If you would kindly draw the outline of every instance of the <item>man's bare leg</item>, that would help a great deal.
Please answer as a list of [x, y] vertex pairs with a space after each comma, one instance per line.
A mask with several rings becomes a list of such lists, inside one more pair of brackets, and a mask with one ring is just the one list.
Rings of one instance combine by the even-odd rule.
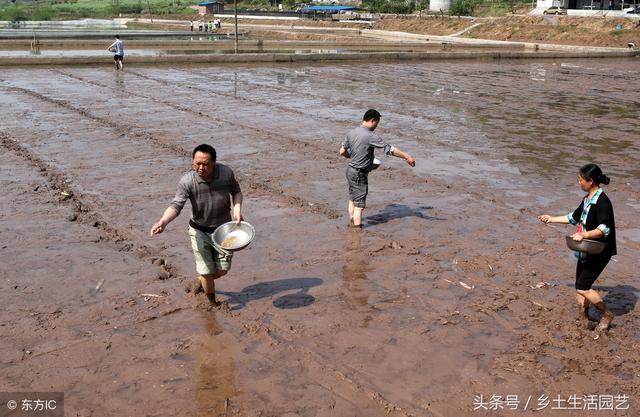
[[353, 202], [354, 201], [349, 200], [348, 205], [348, 209], [350, 225], [353, 225], [354, 212], [355, 206]]
[[362, 219], [362, 213], [364, 209], [359, 207], [354, 207], [353, 216], [353, 226], [356, 227], [361, 227]]
[[215, 279], [219, 278], [226, 275], [227, 271], [217, 271], [213, 273], [205, 275], [201, 275], [197, 278], [199, 279], [206, 296], [213, 305], [218, 305], [218, 304], [215, 298]]

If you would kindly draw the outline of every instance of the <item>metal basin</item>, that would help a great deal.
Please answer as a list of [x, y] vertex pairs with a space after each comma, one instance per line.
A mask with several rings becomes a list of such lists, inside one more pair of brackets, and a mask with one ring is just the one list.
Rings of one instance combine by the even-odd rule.
[[566, 236], [566, 241], [568, 248], [572, 250], [582, 252], [588, 254], [595, 255], [600, 254], [604, 249], [607, 243], [588, 239], [584, 239], [580, 242], [573, 240], [570, 236]]
[[230, 251], [237, 251], [246, 248], [254, 238], [255, 234], [255, 230], [253, 226], [246, 222], [242, 221], [239, 225], [232, 221], [223, 224], [216, 228], [212, 236], [214, 243], [224, 249]]
[[373, 159], [373, 164], [371, 169], [374, 170], [378, 168], [381, 165], [382, 161], [376, 158]]

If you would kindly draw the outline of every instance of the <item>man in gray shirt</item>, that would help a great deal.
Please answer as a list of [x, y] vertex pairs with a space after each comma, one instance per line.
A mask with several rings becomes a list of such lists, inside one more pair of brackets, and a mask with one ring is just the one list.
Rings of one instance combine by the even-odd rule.
[[342, 144], [339, 153], [346, 158], [351, 158], [346, 171], [349, 193], [348, 211], [351, 225], [355, 227], [361, 227], [362, 213], [366, 205], [366, 199], [368, 192], [368, 173], [377, 167], [374, 164], [374, 152], [375, 148], [383, 149], [384, 153], [404, 159], [411, 167], [415, 167], [415, 160], [408, 154], [395, 147], [384, 142], [374, 131], [378, 126], [381, 116], [377, 110], [370, 109], [365, 112], [362, 124], [348, 133], [346, 139]]
[[242, 194], [238, 183], [231, 168], [216, 162], [216, 152], [213, 147], [204, 144], [196, 147], [192, 153], [193, 161], [193, 170], [185, 174], [179, 181], [176, 194], [172, 202], [162, 215], [161, 219], [151, 227], [151, 236], [162, 233], [168, 224], [176, 218], [180, 213], [188, 199], [191, 203], [192, 217], [189, 222], [189, 234], [196, 262], [196, 270], [199, 275], [194, 292], [195, 294], [202, 288], [212, 304], [217, 304], [215, 297], [215, 285], [214, 280], [227, 274], [231, 266], [232, 253], [215, 244], [211, 236], [218, 226], [231, 220], [231, 201], [233, 205], [233, 220], [240, 224], [242, 217]]

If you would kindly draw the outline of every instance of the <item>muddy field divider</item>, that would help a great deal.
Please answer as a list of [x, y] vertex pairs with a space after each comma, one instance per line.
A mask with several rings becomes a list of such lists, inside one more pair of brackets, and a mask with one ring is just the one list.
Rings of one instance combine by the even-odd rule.
[[[156, 65], [182, 63], [207, 63], [216, 64], [239, 63], [268, 63], [272, 62], [281, 63], [309, 62], [354, 61], [377, 62], [382, 61], [417, 61], [440, 60], [469, 60], [480, 59], [491, 60], [514, 59], [565, 59], [588, 58], [623, 58], [640, 56], [640, 50], [621, 50], [612, 51], [502, 51], [434, 52], [374, 52], [352, 53], [275, 53], [221, 54], [203, 55], [185, 54], [150, 56], [125, 56], [125, 64], [147, 64]], [[62, 65], [105, 65], [112, 64], [113, 58], [109, 56], [101, 57], [51, 57], [34, 56], [30, 57], [0, 57], [0, 66]]]
[[[427, 43], [415, 41], [382, 41], [365, 38], [360, 40], [332, 40], [330, 44], [323, 40], [253, 40], [245, 39], [239, 40], [239, 48], [272, 48], [289, 49], [298, 47], [304, 48], [332, 49], [337, 47], [346, 48], [353, 48], [368, 47], [377, 49], [388, 48], [421, 49], [429, 50], [436, 49], [509, 49], [507, 45], [500, 46], [482, 45], [468, 45], [448, 43], [432, 42]], [[184, 40], [168, 39], [164, 40], [150, 39], [135, 39], [126, 41], [126, 50], [144, 47], [158, 49], [170, 49], [174, 48], [219, 50], [223, 49], [234, 50], [234, 41], [230, 39], [222, 40]], [[72, 50], [81, 47], [90, 47], [106, 51], [106, 46], [112, 39], [75, 39], [37, 38], [37, 46], [43, 49], [62, 47], [68, 50]], [[33, 39], [24, 38], [0, 40], [0, 50], [25, 48], [29, 50], [33, 45]]]

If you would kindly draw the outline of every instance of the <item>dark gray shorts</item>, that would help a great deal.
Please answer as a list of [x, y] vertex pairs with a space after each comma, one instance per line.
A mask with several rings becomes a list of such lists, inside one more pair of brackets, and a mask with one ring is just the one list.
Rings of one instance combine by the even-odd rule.
[[362, 208], [366, 208], [366, 199], [368, 192], [368, 172], [355, 169], [354, 167], [348, 166], [346, 172], [346, 176], [348, 184], [350, 200], [354, 203], [355, 207]]

